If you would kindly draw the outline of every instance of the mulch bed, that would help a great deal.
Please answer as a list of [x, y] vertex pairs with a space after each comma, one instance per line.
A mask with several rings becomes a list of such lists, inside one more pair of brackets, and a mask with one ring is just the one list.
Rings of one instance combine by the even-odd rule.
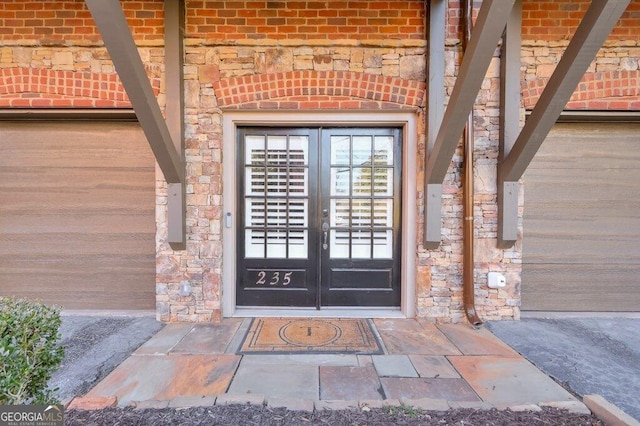
[[596, 417], [546, 407], [537, 412], [513, 412], [509, 410], [487, 410], [459, 409], [440, 412], [432, 411], [422, 411], [407, 407], [391, 407], [366, 411], [358, 410], [326, 410], [312, 412], [290, 411], [283, 408], [276, 408], [242, 405], [222, 405], [218, 406], [181, 409], [156, 409], [136, 410], [132, 408], [111, 408], [94, 411], [70, 411], [65, 414], [65, 425], [204, 425], [222, 425], [226, 426], [241, 425], [328, 425], [377, 426], [400, 425], [436, 425], [485, 426], [502, 425], [507, 426], [520, 425], [533, 426], [537, 425], [604, 426]]

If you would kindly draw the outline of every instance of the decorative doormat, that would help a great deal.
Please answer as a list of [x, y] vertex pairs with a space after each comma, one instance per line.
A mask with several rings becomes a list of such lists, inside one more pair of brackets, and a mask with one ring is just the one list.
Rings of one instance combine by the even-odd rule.
[[364, 319], [286, 318], [254, 318], [238, 353], [243, 354], [324, 354], [383, 354], [382, 347], [368, 320]]

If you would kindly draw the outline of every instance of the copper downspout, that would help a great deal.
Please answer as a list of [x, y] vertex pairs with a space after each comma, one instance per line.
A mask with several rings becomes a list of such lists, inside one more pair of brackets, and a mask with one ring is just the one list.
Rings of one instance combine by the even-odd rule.
[[[463, 136], [464, 143], [463, 154], [464, 183], [463, 188], [463, 197], [464, 201], [463, 210], [463, 300], [465, 314], [470, 324], [475, 328], [483, 324], [476, 312], [475, 304], [474, 269], [474, 156], [473, 108], [469, 115]], [[464, 33], [462, 48], [464, 52], [471, 37], [473, 6], [472, 0], [464, 0]]]

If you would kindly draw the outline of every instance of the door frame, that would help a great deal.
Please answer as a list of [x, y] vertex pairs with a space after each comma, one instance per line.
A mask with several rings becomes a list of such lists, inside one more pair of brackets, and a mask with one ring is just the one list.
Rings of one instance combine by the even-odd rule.
[[[414, 111], [402, 111], [343, 112], [251, 111], [223, 111], [223, 170], [222, 221], [221, 225], [223, 242], [222, 283], [222, 313], [224, 317], [284, 316], [289, 317], [299, 316], [314, 317], [402, 317], [411, 318], [415, 316], [415, 294], [417, 234], [417, 179], [411, 178], [417, 175], [417, 116]], [[396, 127], [402, 129], [403, 144], [402, 149], [402, 168], [403, 172], [402, 191], [401, 242], [401, 308], [366, 308], [352, 307], [317, 310], [313, 308], [248, 308], [236, 307], [236, 266], [237, 160], [237, 128], [243, 126], [306, 127], [320, 126], [379, 127]]]

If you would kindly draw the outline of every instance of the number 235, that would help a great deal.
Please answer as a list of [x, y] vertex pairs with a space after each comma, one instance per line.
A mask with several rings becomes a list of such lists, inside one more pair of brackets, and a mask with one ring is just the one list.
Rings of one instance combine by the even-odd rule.
[[256, 281], [256, 285], [265, 285], [267, 284], [273, 286], [279, 285], [283, 286], [287, 286], [290, 284], [292, 272], [286, 272], [282, 274], [282, 283], [281, 280], [281, 271], [276, 271], [272, 272], [269, 281], [267, 282], [267, 271], [258, 271], [258, 280]]

